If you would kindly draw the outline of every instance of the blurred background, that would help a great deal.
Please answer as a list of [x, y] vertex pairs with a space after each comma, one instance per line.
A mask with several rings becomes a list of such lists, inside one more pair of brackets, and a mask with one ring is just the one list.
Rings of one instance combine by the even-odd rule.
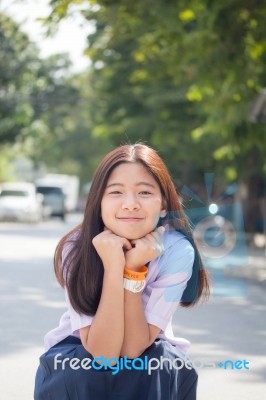
[[[175, 316], [175, 334], [192, 340], [191, 355], [199, 359], [250, 359], [252, 371], [228, 371], [203, 369], [200, 373], [199, 400], [232, 399], [261, 399], [266, 375], [265, 355], [266, 209], [266, 5], [262, 2], [230, 0], [223, 2], [211, 0], [174, 1], [80, 0], [0, 0], [0, 11], [0, 285], [2, 338], [0, 372], [4, 379], [4, 399], [32, 399], [34, 375], [42, 349], [43, 335], [55, 326], [65, 307], [63, 297], [53, 275], [52, 259], [56, 244], [60, 237], [81, 221], [93, 173], [103, 156], [117, 145], [141, 141], [157, 149], [168, 167], [181, 197], [213, 281], [213, 296], [209, 303], [191, 310], [178, 310]], [[21, 381], [21, 368], [29, 371]], [[14, 386], [14, 376], [18, 385]]]

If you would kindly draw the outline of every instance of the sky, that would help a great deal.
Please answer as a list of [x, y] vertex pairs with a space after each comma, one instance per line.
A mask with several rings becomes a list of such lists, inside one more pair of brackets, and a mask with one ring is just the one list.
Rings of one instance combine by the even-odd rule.
[[27, 33], [31, 40], [35, 42], [39, 48], [41, 57], [45, 57], [60, 52], [68, 53], [73, 63], [73, 71], [78, 72], [87, 68], [89, 64], [89, 58], [82, 54], [86, 46], [86, 35], [94, 29], [87, 21], [85, 25], [84, 22], [78, 12], [74, 14], [68, 19], [60, 22], [59, 29], [56, 35], [51, 38], [45, 38], [45, 30], [42, 26], [41, 22], [36, 19], [40, 17], [46, 17], [49, 13], [49, 0], [0, 0], [0, 12], [4, 12], [14, 19], [17, 22], [22, 24], [22, 29]]

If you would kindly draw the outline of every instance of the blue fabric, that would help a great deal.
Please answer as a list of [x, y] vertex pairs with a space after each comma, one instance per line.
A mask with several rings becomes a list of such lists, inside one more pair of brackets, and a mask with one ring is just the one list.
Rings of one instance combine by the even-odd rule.
[[[54, 357], [61, 352], [60, 360], [68, 357], [71, 359], [76, 358], [80, 360], [87, 358], [93, 359], [92, 355], [85, 350], [78, 338], [70, 336], [51, 348], [40, 357], [40, 364], [36, 376], [34, 396], [34, 400], [196, 400], [197, 376], [195, 369], [184, 368], [178, 370], [170, 367], [168, 363], [164, 363], [163, 369], [159, 369], [153, 370], [149, 375], [147, 370], [127, 369], [123, 369], [114, 375], [112, 369], [103, 369], [97, 370], [92, 368], [88, 370], [81, 368], [74, 371], [67, 362], [64, 369], [59, 366], [55, 371], [54, 365]], [[157, 340], [139, 357], [144, 362], [153, 358], [160, 359], [161, 356], [173, 360], [179, 357], [177, 352], [175, 346], [164, 340]]]

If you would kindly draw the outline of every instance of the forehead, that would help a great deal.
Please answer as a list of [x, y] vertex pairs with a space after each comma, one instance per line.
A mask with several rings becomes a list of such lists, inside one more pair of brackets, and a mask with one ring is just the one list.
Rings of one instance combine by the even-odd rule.
[[159, 188], [159, 186], [155, 179], [147, 169], [140, 163], [136, 162], [134, 163], [122, 163], [116, 167], [114, 169], [110, 175], [107, 184], [113, 183], [132, 184], [137, 184], [140, 182], [145, 182], [150, 183]]

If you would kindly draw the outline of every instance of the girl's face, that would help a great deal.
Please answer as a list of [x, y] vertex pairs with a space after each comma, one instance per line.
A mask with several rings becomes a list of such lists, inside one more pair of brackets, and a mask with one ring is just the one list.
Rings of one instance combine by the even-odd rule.
[[163, 207], [163, 201], [159, 185], [142, 164], [138, 163], [122, 163], [113, 170], [108, 180], [101, 203], [101, 215], [105, 226], [118, 236], [124, 237], [130, 240], [141, 238], [154, 230], [158, 222], [159, 218], [166, 215], [166, 211]]

